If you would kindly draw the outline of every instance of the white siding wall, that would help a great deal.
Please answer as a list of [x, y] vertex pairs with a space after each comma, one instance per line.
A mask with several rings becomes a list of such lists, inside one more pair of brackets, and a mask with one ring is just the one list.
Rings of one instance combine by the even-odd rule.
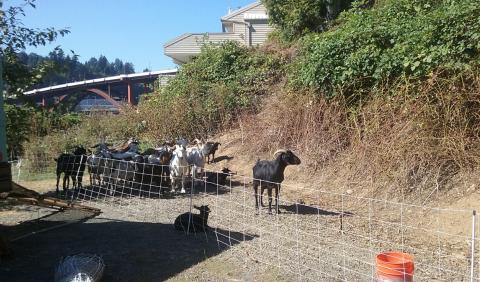
[[233, 24], [234, 28], [234, 33], [240, 34], [243, 39], [243, 43], [245, 44], [248, 44], [248, 41], [246, 40], [247, 34], [246, 29], [247, 31], [246, 25], [241, 23], [235, 23]]
[[268, 36], [268, 33], [272, 31], [273, 30], [271, 26], [265, 21], [252, 21], [252, 24], [250, 29], [251, 31], [251, 46], [255, 46], [263, 44], [266, 40]]
[[251, 28], [247, 26], [244, 17], [244, 13], [253, 14], [266, 14], [267, 12], [266, 8], [262, 4], [241, 13], [230, 18], [227, 20], [233, 22], [234, 27], [233, 32], [241, 34], [244, 36], [245, 44], [248, 46], [255, 46], [263, 43], [266, 39], [268, 33], [273, 29], [268, 26], [267, 20], [254, 20], [250, 21], [252, 24]]
[[204, 35], [207, 34], [206, 40], [207, 42], [218, 43], [228, 40], [239, 41], [243, 41], [239, 35], [240, 34], [228, 33], [212, 33], [210, 34], [207, 33], [203, 34], [191, 34], [180, 40], [164, 48], [166, 54], [173, 53], [184, 53], [199, 54], [201, 47], [204, 42]]

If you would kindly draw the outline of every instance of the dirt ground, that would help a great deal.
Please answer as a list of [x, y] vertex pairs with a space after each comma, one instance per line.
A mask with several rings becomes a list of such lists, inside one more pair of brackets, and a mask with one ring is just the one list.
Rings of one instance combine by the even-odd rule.
[[[145, 193], [136, 194], [127, 190], [110, 195], [100, 188], [86, 188], [73, 196], [82, 203], [102, 209], [102, 214], [92, 218], [87, 214], [68, 213], [21, 205], [11, 205], [0, 213], [0, 223], [11, 239], [50, 227], [71, 222], [78, 222], [49, 231], [31, 235], [12, 243], [16, 258], [0, 262], [0, 281], [52, 281], [55, 267], [62, 257], [78, 253], [93, 253], [102, 257], [106, 265], [104, 281], [348, 281], [366, 281], [374, 277], [374, 255], [382, 251], [400, 248], [416, 256], [416, 281], [468, 281], [470, 244], [462, 235], [445, 237], [430, 233], [426, 224], [424, 234], [419, 238], [420, 230], [381, 223], [386, 221], [394, 223], [396, 214], [387, 215], [382, 207], [370, 214], [383, 214], [382, 218], [367, 220], [365, 210], [359, 208], [363, 204], [345, 205], [344, 216], [340, 217], [339, 209], [328, 209], [296, 204], [285, 199], [280, 204], [282, 215], [268, 215], [264, 209], [256, 216], [250, 187], [237, 176], [225, 187], [206, 186], [198, 181], [192, 193], [165, 197], [147, 197]], [[212, 210], [209, 220], [212, 232], [187, 235], [174, 229], [173, 223], [177, 215], [190, 210], [190, 203], [197, 205], [208, 204]], [[413, 222], [429, 215], [429, 211], [412, 209], [405, 209], [404, 226], [414, 226]], [[42, 181], [42, 191], [48, 192], [49, 183]]]

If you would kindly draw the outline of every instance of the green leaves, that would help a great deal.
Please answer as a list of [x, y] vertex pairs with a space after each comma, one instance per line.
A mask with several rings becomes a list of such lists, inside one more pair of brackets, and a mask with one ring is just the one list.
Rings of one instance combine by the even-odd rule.
[[142, 111], [150, 113], [154, 111], [159, 112], [154, 122], [159, 128], [159, 134], [163, 134], [163, 138], [175, 138], [177, 134], [187, 137], [204, 136], [215, 132], [232, 122], [242, 111], [254, 109], [257, 96], [263, 94], [268, 88], [268, 82], [277, 78], [283, 71], [283, 61], [276, 53], [246, 48], [235, 42], [226, 42], [219, 45], [207, 44], [203, 46], [202, 51], [193, 61], [182, 66], [176, 77], [171, 80], [166, 88], [156, 95], [141, 103], [140, 107]]
[[57, 37], [64, 36], [70, 32], [68, 29], [59, 29], [59, 30], [52, 28], [41, 29], [24, 27], [19, 17], [24, 17], [25, 15], [24, 7], [27, 5], [35, 8], [34, 0], [24, 0], [24, 5], [10, 7], [6, 10], [3, 10], [0, 1], [0, 55], [4, 55], [7, 52], [18, 52], [23, 50], [28, 46], [34, 46], [45, 45], [56, 40]]
[[288, 41], [293, 41], [310, 32], [317, 32], [325, 30], [328, 24], [328, 22], [336, 18], [340, 12], [348, 8], [353, 1], [354, 0], [268, 0], [262, 0], [268, 10], [270, 22], [279, 30], [282, 37]]
[[445, 0], [390, 0], [368, 10], [358, 8], [357, 3], [350, 11], [344, 12], [336, 28], [322, 33], [308, 34], [301, 39], [302, 45], [301, 54], [289, 78], [293, 86], [318, 88], [328, 95], [332, 95], [332, 89], [340, 87], [345, 89], [344, 94], [350, 94], [354, 91], [374, 86], [384, 80], [406, 75], [421, 78], [439, 67], [460, 69], [478, 60], [480, 50], [478, 40], [480, 36], [480, 2], [476, 0], [451, 1]]

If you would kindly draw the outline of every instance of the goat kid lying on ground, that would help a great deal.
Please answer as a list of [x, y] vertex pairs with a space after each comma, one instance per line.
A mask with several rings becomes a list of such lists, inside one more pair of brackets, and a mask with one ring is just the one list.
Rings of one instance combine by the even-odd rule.
[[290, 150], [279, 150], [274, 153], [274, 160], [258, 160], [253, 168], [253, 185], [255, 196], [255, 205], [258, 213], [259, 208], [258, 201], [258, 186], [261, 186], [260, 202], [263, 207], [263, 202], [262, 197], [264, 189], [267, 189], [269, 201], [269, 214], [271, 214], [272, 193], [272, 189], [275, 189], [275, 205], [277, 214], [280, 213], [278, 203], [279, 199], [280, 185], [284, 178], [284, 174], [285, 168], [289, 165], [299, 165], [301, 162], [299, 158]]
[[208, 206], [209, 205], [199, 206], [194, 206], [194, 208], [200, 211], [200, 214], [194, 214], [189, 212], [179, 215], [176, 219], [174, 223], [175, 229], [180, 231], [189, 232], [207, 231], [209, 227], [208, 224], [208, 216], [211, 211]]

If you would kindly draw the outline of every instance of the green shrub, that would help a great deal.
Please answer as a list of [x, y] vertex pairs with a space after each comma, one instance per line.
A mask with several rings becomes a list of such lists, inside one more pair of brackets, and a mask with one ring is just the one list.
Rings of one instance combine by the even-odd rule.
[[290, 41], [294, 40], [308, 33], [322, 31], [326, 28], [329, 21], [337, 17], [340, 12], [348, 8], [354, 0], [263, 0], [269, 14], [269, 20], [277, 29], [283, 39]]
[[323, 90], [327, 95], [335, 95], [334, 89], [342, 88], [346, 94], [376, 85], [380, 82], [404, 75], [417, 78], [422, 77], [439, 68], [456, 69], [467, 69], [473, 64], [477, 63], [480, 49], [480, 2], [476, 0], [396, 0], [386, 2], [368, 10], [356, 7], [345, 13], [339, 19], [339, 25], [334, 29], [323, 33], [307, 35], [303, 40], [302, 54], [296, 64], [291, 69], [291, 80], [295, 86], [312, 87]]
[[59, 131], [67, 130], [81, 122], [81, 119], [79, 115], [73, 113], [64, 115], [29, 106], [18, 106], [6, 104], [4, 106], [6, 117], [7, 147], [10, 156], [21, 156], [24, 152], [24, 143], [35, 137], [41, 137]]
[[168, 86], [149, 96], [139, 104], [139, 110], [142, 116], [150, 116], [146, 125], [150, 139], [168, 139], [180, 137], [198, 137], [213, 134], [226, 125], [230, 124], [242, 111], [255, 109], [255, 102], [259, 96], [265, 92], [269, 83], [279, 77], [283, 69], [283, 60], [275, 54], [267, 51], [261, 52], [256, 49], [248, 49], [235, 42], [226, 42], [220, 45], [207, 44], [203, 46], [201, 54], [191, 62], [183, 65], [176, 77], [169, 82]]

